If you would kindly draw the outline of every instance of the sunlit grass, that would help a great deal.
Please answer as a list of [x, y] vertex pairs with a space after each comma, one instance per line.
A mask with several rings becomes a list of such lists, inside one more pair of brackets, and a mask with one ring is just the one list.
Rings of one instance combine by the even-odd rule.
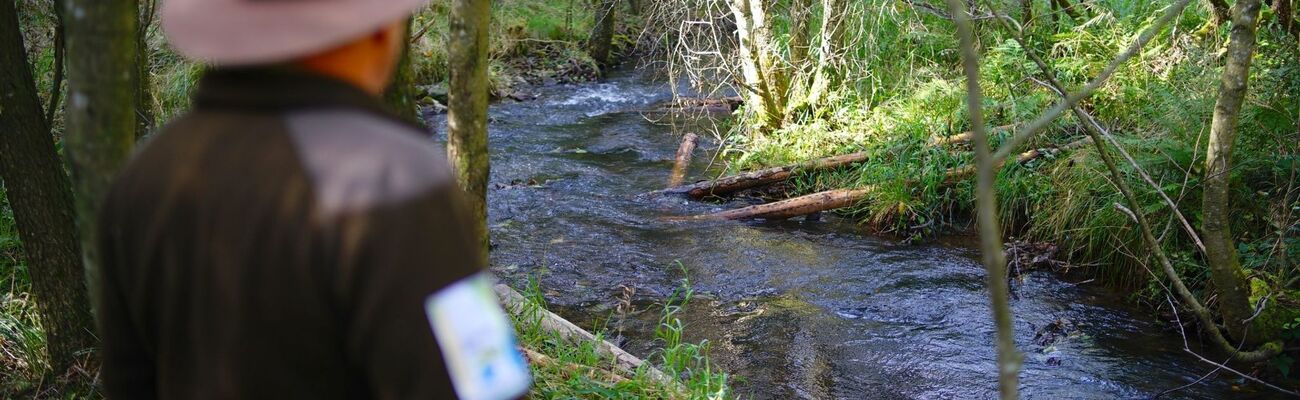
[[[612, 360], [598, 352], [594, 343], [575, 344], [556, 333], [541, 329], [539, 323], [544, 304], [540, 289], [534, 280], [530, 284], [522, 293], [530, 302], [521, 315], [512, 316], [522, 348], [543, 354], [551, 359], [546, 363], [534, 363], [530, 364], [534, 377], [533, 396], [541, 398], [642, 399], [725, 399], [734, 398], [728, 383], [729, 376], [712, 365], [708, 358], [709, 342], [689, 343], [681, 339], [686, 328], [677, 315], [687, 306], [693, 292], [687, 280], [662, 304], [662, 315], [655, 332], [659, 350], [644, 360], [678, 382], [674, 385], [655, 380], [647, 373], [645, 367], [632, 373], [620, 373]], [[597, 340], [605, 340], [604, 333], [597, 331]]]
[[[973, 190], [969, 182], [946, 184], [944, 174], [950, 169], [971, 163], [970, 152], [962, 147], [934, 148], [928, 140], [967, 131], [963, 86], [951, 23], [901, 2], [858, 2], [850, 23], [849, 55], [837, 69], [844, 81], [823, 108], [793, 117], [793, 123], [769, 133], [731, 132], [727, 154], [734, 170], [781, 164], [863, 150], [875, 156], [855, 170], [801, 176], [793, 186], [796, 194], [846, 187], [873, 187], [873, 195], [846, 213], [875, 229], [913, 236], [964, 228], [972, 219]], [[1107, 126], [1194, 225], [1199, 226], [1200, 188], [1205, 141], [1221, 74], [1220, 54], [1228, 29], [1222, 28], [1206, 38], [1192, 33], [1205, 25], [1204, 11], [1194, 6], [1089, 100], [1085, 106]], [[1002, 222], [1008, 235], [1059, 243], [1070, 261], [1087, 265], [1107, 282], [1137, 288], [1152, 282], [1146, 270], [1147, 256], [1128, 216], [1114, 206], [1123, 202], [1090, 145], [1072, 152], [1004, 168], [997, 182]], [[1294, 170], [1300, 132], [1295, 131], [1300, 87], [1300, 51], [1286, 34], [1265, 27], [1261, 29], [1249, 100], [1243, 112], [1234, 170], [1233, 208], [1241, 215], [1233, 229], [1244, 242], [1256, 243], [1278, 238], [1266, 222]], [[1076, 89], [1096, 74], [1143, 29], [1147, 28], [1164, 4], [1111, 0], [1098, 2], [1086, 21], [1053, 23], [1044, 13], [1029, 29], [1029, 44], [1055, 68], [1065, 86]], [[1026, 79], [1041, 76], [1020, 46], [997, 23], [978, 24], [986, 114], [990, 127], [1028, 121], [1057, 102], [1059, 97]], [[1174, 211], [1126, 162], [1121, 167], [1152, 220], [1161, 221], [1159, 236], [1190, 282], [1203, 281], [1204, 269], [1189, 237], [1178, 226], [1166, 227]], [[1068, 114], [1019, 151], [1074, 142], [1083, 137], [1077, 121]], [[1257, 276], [1295, 276], [1290, 268], [1260, 261]], [[1244, 246], [1256, 258], [1267, 258], [1274, 246]], [[785, 30], [786, 18], [776, 18], [777, 31]], [[996, 146], [1007, 136], [1004, 132], [991, 138]], [[1296, 279], [1276, 279], [1274, 285], [1285, 286]]]

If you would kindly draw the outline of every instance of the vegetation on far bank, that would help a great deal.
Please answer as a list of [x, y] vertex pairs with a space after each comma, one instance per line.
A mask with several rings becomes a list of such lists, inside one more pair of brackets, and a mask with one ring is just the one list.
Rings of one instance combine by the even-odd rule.
[[[965, 85], [953, 24], [943, 1], [894, 1], [788, 0], [765, 5], [766, 11], [737, 9], [745, 1], [707, 1], [695, 6], [671, 3], [656, 9], [656, 15], [713, 23], [687, 29], [668, 24], [650, 26], [666, 44], [668, 62], [702, 87], [731, 86], [747, 100], [736, 121], [719, 134], [730, 172], [795, 163], [831, 155], [866, 152], [869, 159], [850, 168], [798, 174], [787, 186], [790, 197], [835, 189], [870, 189], [864, 198], [840, 212], [874, 230], [915, 238], [966, 229], [974, 219], [974, 181], [952, 178], [952, 172], [975, 162], [968, 143], [937, 144], [944, 138], [970, 131]], [[1166, 280], [1130, 216], [1134, 208], [1156, 222], [1155, 233], [1180, 275], [1203, 299], [1215, 297], [1207, 260], [1175, 217], [1178, 210], [1196, 230], [1203, 226], [1202, 193], [1211, 120], [1220, 91], [1231, 24], [1194, 2], [1082, 105], [1112, 133], [1141, 171], [1120, 157], [1119, 167], [1141, 206], [1130, 208], [1092, 146], [1068, 146], [1086, 138], [1082, 122], [1068, 112], [1015, 152], [1040, 149], [1042, 154], [1025, 163], [1008, 162], [996, 179], [1001, 224], [1007, 237], [1058, 244], [1058, 257], [1132, 293], [1132, 298], [1163, 309]], [[1296, 337], [1300, 316], [1300, 234], [1300, 51], [1300, 34], [1268, 4], [1261, 13], [1255, 54], [1230, 172], [1231, 227], [1254, 304], [1268, 301], [1256, 321], [1269, 337]], [[990, 127], [1020, 126], [1060, 102], [1027, 52], [1041, 55], [1068, 89], [1079, 90], [1173, 5], [1169, 2], [1100, 0], [1071, 3], [1010, 1], [972, 1], [985, 113]], [[1023, 48], [991, 12], [1016, 17], [1013, 26], [1023, 26], [1029, 49]], [[994, 129], [989, 141], [996, 148], [1004, 144], [1016, 129]], [[727, 24], [746, 14], [750, 19], [737, 40]], [[1294, 355], [1283, 355], [1273, 362], [1286, 365]], [[1150, 185], [1139, 172], [1144, 171], [1157, 185]]]

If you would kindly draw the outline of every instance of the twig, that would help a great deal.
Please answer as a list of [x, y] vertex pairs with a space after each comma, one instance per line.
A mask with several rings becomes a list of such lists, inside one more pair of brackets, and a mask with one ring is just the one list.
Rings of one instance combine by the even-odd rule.
[[[1152, 400], [1156, 400], [1165, 395], [1185, 389], [1198, 384], [1217, 372], [1221, 370], [1221, 368], [1216, 367], [1193, 382], [1177, 387], [1165, 390], [1152, 397]], [[1188, 350], [1189, 346], [1188, 345], [1184, 327], [1178, 314], [1178, 310], [1172, 301], [1172, 298], [1166, 295], [1166, 299], [1170, 306], [1171, 310], [1175, 317], [1184, 343], [1184, 349]]]
[[431, 18], [418, 32], [411, 36], [408, 43], [413, 44], [417, 43], [435, 24], [436, 20], [435, 18]]
[[[1183, 337], [1184, 347], [1184, 351], [1192, 355], [1201, 361], [1216, 367], [1218, 369], [1229, 371], [1241, 377], [1258, 383], [1282, 393], [1295, 397], [1300, 397], [1300, 392], [1284, 389], [1255, 377], [1241, 372], [1227, 366], [1223, 363], [1213, 361], [1208, 359], [1196, 352], [1191, 350], [1184, 331], [1181, 320], [1175, 307], [1174, 315], [1178, 324]], [[1172, 299], [1166, 296], [1168, 302], [1173, 305]]]

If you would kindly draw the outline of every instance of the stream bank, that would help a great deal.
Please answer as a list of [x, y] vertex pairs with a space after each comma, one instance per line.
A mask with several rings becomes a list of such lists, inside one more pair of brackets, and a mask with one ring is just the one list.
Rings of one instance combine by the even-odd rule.
[[[978, 254], [963, 237], [910, 246], [867, 234], [852, 222], [829, 216], [819, 221], [753, 222], [669, 222], [661, 217], [698, 214], [737, 206], [693, 202], [673, 197], [641, 196], [665, 185], [680, 138], [673, 129], [703, 131], [701, 126], [659, 124], [640, 111], [671, 98], [670, 88], [626, 71], [600, 83], [539, 87], [536, 101], [495, 103], [489, 128], [492, 159], [489, 222], [493, 237], [492, 268], [502, 280], [518, 288], [535, 278], [552, 310], [586, 328], [605, 328], [615, 343], [642, 357], [651, 356], [660, 307], [686, 279], [698, 294], [682, 315], [688, 341], [708, 340], [716, 366], [732, 375], [740, 398], [989, 398], [995, 396], [993, 329]], [[1026, 354], [1022, 393], [1028, 398], [1142, 398], [1195, 381], [1210, 369], [1183, 352], [1181, 338], [1162, 329], [1162, 323], [1123, 301], [1120, 294], [1043, 271], [1026, 272], [1013, 304], [1018, 345]], [[1239, 391], [1232, 380], [1216, 376], [1167, 398], [1210, 398], [1268, 396]], [[691, 170], [691, 178], [706, 177], [715, 145], [703, 139]]]

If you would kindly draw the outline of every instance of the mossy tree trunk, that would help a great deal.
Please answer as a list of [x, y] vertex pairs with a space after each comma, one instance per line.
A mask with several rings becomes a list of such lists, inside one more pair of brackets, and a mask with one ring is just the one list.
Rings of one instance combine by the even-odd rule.
[[488, 48], [487, 30], [490, 19], [490, 0], [453, 0], [449, 20], [449, 58], [450, 80], [447, 151], [456, 173], [460, 186], [468, 196], [472, 214], [481, 243], [481, 262], [487, 266], [489, 244], [486, 220], [486, 196], [489, 173], [489, 164], [487, 124], [488, 88], [487, 84]]
[[593, 28], [587, 43], [589, 55], [603, 68], [610, 64], [610, 55], [615, 28], [618, 0], [598, 0], [595, 5], [594, 10]]
[[769, 19], [766, 2], [762, 0], [749, 0], [750, 20], [754, 44], [756, 48], [760, 70], [767, 83], [770, 97], [777, 108], [769, 113], [771, 118], [781, 118], [768, 121], [778, 123], [784, 116], [789, 82], [786, 70], [779, 65], [778, 45], [775, 39]]
[[834, 75], [836, 67], [837, 59], [843, 47], [843, 38], [845, 30], [846, 0], [822, 0], [822, 24], [820, 33], [819, 58], [816, 72], [809, 93], [807, 103], [814, 107], [820, 104], [835, 79]]
[[1256, 32], [1260, 11], [1260, 0], [1239, 0], [1232, 13], [1232, 25], [1225, 67], [1214, 111], [1208, 144], [1202, 203], [1203, 219], [1203, 239], [1212, 280], [1219, 294], [1220, 311], [1230, 335], [1249, 344], [1256, 342], [1247, 336], [1249, 323], [1243, 322], [1253, 315], [1253, 307], [1249, 300], [1250, 286], [1244, 271], [1239, 262], [1231, 229], [1232, 216], [1229, 195], [1231, 189], [1232, 155], [1240, 112], [1247, 92], [1251, 66], [1256, 42]]
[[408, 19], [404, 36], [402, 40], [402, 47], [400, 57], [391, 81], [384, 94], [385, 100], [392, 110], [402, 117], [410, 121], [424, 125], [422, 118], [419, 114], [415, 96], [416, 91], [410, 51], [410, 42], [409, 37], [413, 19]]
[[0, 173], [15, 217], [44, 330], [50, 363], [56, 373], [63, 373], [76, 359], [78, 353], [95, 346], [94, 327], [78, 238], [71, 187], [58, 154], [38, 97], [27, 59], [14, 2], [0, 0]]
[[778, 93], [783, 85], [778, 82], [781, 78], [779, 72], [775, 70], [775, 63], [771, 33], [766, 21], [766, 13], [762, 0], [729, 0], [728, 5], [735, 21], [739, 55], [743, 79], [743, 89], [748, 107], [752, 113], [758, 116], [761, 124], [760, 130], [767, 131], [779, 128], [784, 116], [784, 95]]
[[98, 259], [96, 245], [97, 210], [116, 173], [126, 162], [134, 145], [138, 130], [139, 91], [138, 40], [139, 7], [137, 0], [66, 0], [66, 15], [67, 72], [69, 84], [66, 109], [65, 149], [71, 165], [76, 206], [87, 273], [94, 283]]

